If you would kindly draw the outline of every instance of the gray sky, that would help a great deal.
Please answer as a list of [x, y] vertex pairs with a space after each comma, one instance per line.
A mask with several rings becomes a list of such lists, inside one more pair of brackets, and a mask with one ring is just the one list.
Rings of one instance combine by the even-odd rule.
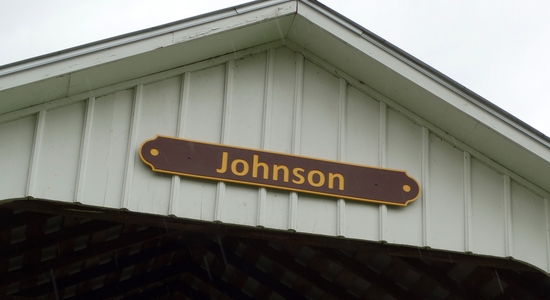
[[[544, 0], [517, 1], [517, 0], [322, 0], [321, 2], [435, 68], [549, 136], [550, 132], [550, 121], [548, 117], [550, 94], [547, 90], [550, 85], [550, 59], [548, 54], [550, 47], [550, 1]], [[6, 64], [114, 36], [163, 24], [234, 5], [249, 2], [240, 0], [212, 0], [208, 1], [170, 0], [26, 0], [4, 1], [0, 15], [0, 65]]]

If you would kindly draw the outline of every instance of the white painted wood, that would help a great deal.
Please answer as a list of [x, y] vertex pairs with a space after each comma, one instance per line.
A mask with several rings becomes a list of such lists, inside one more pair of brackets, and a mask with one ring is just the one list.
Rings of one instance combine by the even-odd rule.
[[[346, 120], [347, 86], [347, 82], [343, 79], [339, 77], [339, 100], [338, 123], [338, 127], [339, 129], [338, 133], [337, 156], [338, 161], [345, 161], [346, 145], [346, 127], [347, 123]], [[346, 208], [345, 207], [346, 203], [344, 199], [337, 199], [337, 222], [336, 235], [340, 237], [345, 237], [346, 222], [345, 217]]]
[[36, 131], [36, 116], [27, 117], [7, 123], [0, 124], [0, 154], [0, 199], [6, 199], [23, 197], [27, 195], [26, 186], [29, 175], [34, 136]]
[[[303, 76], [303, 56], [285, 47], [275, 49], [274, 57], [272, 98], [270, 134], [268, 143], [271, 150], [286, 153], [299, 153], [299, 130], [295, 130], [296, 126], [300, 127], [301, 121], [301, 115], [296, 115], [296, 109], [301, 110], [301, 99]], [[299, 103], [295, 102], [299, 100]]]
[[430, 196], [429, 198], [430, 178], [430, 162], [429, 158], [430, 140], [430, 132], [428, 128], [422, 125], [422, 155], [421, 164], [422, 162], [421, 173], [421, 187], [422, 193], [420, 199], [422, 202], [422, 246], [427, 247], [431, 242], [431, 237], [429, 227], [430, 221], [429, 212]]
[[45, 121], [37, 172], [34, 193], [35, 197], [70, 202], [74, 201], [74, 195], [76, 188], [76, 181], [79, 162], [81, 143], [83, 126], [85, 114], [85, 103], [80, 102], [75, 104], [53, 110], [47, 112], [47, 117]]
[[227, 144], [251, 148], [261, 148], [263, 141], [262, 137], [264, 108], [266, 93], [265, 85], [267, 80], [266, 75], [266, 64], [267, 56], [265, 52], [259, 54], [250, 56], [234, 61], [234, 70], [232, 78], [233, 84], [230, 107], [229, 126], [228, 137], [226, 141]]
[[327, 72], [318, 66], [306, 60], [304, 71], [304, 83], [302, 117], [302, 123], [300, 153], [302, 155], [324, 159], [334, 160], [337, 159], [338, 117], [339, 105], [338, 100], [339, 82], [338, 78]]
[[[387, 167], [391, 169], [406, 170], [409, 175], [420, 181], [422, 174], [422, 131], [421, 127], [415, 124], [392, 109], [387, 109]], [[407, 244], [409, 245], [422, 246], [422, 204], [421, 199], [418, 199], [404, 207], [387, 206], [387, 221], [386, 238], [388, 243]], [[419, 182], [422, 190], [423, 185]]]
[[471, 247], [471, 252], [504, 257], [505, 255], [505, 235], [504, 200], [504, 185], [502, 175], [476, 159], [471, 159], [471, 211], [472, 215], [471, 232], [471, 238], [472, 242]]
[[86, 103], [86, 111], [81, 141], [81, 146], [79, 158], [79, 164], [77, 172], [76, 185], [76, 190], [75, 195], [73, 201], [78, 203], [82, 203], [85, 181], [86, 183], [86, 173], [90, 143], [91, 133], [94, 111], [95, 101], [95, 97], [90, 97]]
[[[380, 113], [379, 102], [367, 96], [356, 88], [350, 86], [348, 89], [346, 111], [346, 152], [345, 161], [370, 166], [378, 166]], [[377, 240], [379, 235], [379, 210], [378, 205], [354, 201], [346, 201], [346, 237], [373, 240]]]
[[[379, 120], [380, 124], [379, 128], [380, 132], [379, 137], [379, 161], [378, 166], [384, 168], [387, 166], [387, 105], [381, 101], [380, 106], [380, 116]], [[387, 225], [388, 221], [387, 220], [387, 206], [383, 204], [379, 204], [379, 235], [378, 240], [381, 242], [387, 242], [387, 232], [388, 230]]]
[[[303, 102], [305, 67], [305, 63], [304, 56], [300, 53], [296, 53], [296, 67], [294, 105], [293, 121], [292, 148], [292, 154], [301, 154], [301, 143], [302, 121]], [[296, 192], [291, 192], [289, 200], [289, 213], [288, 230], [292, 231], [296, 231], [298, 227], [298, 196]]]
[[[184, 73], [198, 71], [215, 66], [223, 65], [230, 60], [239, 59], [245, 56], [265, 51], [273, 47], [279, 47], [283, 41], [274, 41], [254, 47], [232, 52], [232, 53], [210, 58], [207, 60], [192, 62], [186, 65], [150, 74], [142, 75], [114, 83], [110, 85], [86, 90], [85, 92], [74, 94], [68, 97], [61, 95], [57, 97], [53, 97], [53, 100], [17, 110], [8, 112], [0, 115], [0, 124], [36, 114], [42, 110], [46, 111], [80, 101], [85, 101], [91, 96], [97, 97], [128, 89], [132, 89], [139, 85], [158, 81], [182, 75]], [[64, 81], [61, 85], [66, 88], [68, 83]]]
[[274, 71], [275, 65], [275, 49], [270, 49], [267, 53], [266, 61], [265, 78], [264, 97], [264, 101], [262, 115], [262, 130], [261, 149], [270, 149], [270, 142], [272, 122], [273, 98]]
[[[184, 136], [190, 139], [216, 143], [220, 143], [222, 131], [222, 124], [224, 104], [224, 95], [226, 72], [225, 64], [216, 66], [194, 72], [190, 72], [189, 76], [189, 80], [185, 79], [185, 83], [189, 85], [189, 94], [186, 118], [183, 120], [185, 124]], [[181, 179], [177, 211], [173, 212], [176, 216], [201, 220], [213, 221], [214, 217], [217, 188], [217, 183], [209, 180], [194, 179], [183, 177]]]
[[464, 227], [463, 174], [463, 156], [462, 152], [446, 142], [431, 134], [430, 139], [430, 198], [428, 215], [430, 215], [430, 233], [431, 239], [430, 246], [434, 248], [458, 251], [464, 251]]
[[346, 110], [346, 136], [345, 140], [346, 144], [346, 161], [371, 166], [377, 166], [379, 162], [379, 146], [380, 106], [379, 102], [368, 96], [353, 86], [348, 86], [348, 92]]
[[[181, 78], [180, 100], [179, 105], [179, 110], [177, 118], [177, 122], [176, 137], [180, 138], [184, 137], [185, 129], [185, 121], [187, 114], [187, 108], [189, 100], [190, 78], [190, 73], [186, 72]], [[180, 181], [180, 176], [174, 175], [173, 174], [172, 179], [169, 207], [169, 215], [174, 216], [178, 210], [180, 187], [181, 179]]]
[[135, 87], [132, 111], [132, 116], [130, 124], [127, 151], [126, 170], [125, 170], [122, 194], [121, 208], [125, 209], [129, 209], [130, 205], [131, 190], [133, 181], [134, 169], [136, 161], [136, 153], [135, 149], [137, 145], [138, 126], [140, 121], [141, 113], [141, 106], [143, 89], [143, 85], [138, 85]]
[[547, 244], [546, 240], [547, 234], [546, 225], [544, 199], [538, 196], [531, 191], [513, 181], [512, 180], [511, 185], [513, 232], [513, 257], [539, 267], [547, 272], [548, 258], [546, 248]]
[[473, 253], [472, 224], [472, 199], [471, 166], [471, 155], [467, 152], [463, 152], [464, 176], [463, 182], [464, 210], [464, 214], [465, 218], [464, 223], [465, 226], [464, 231], [464, 239], [465, 243], [464, 248], [467, 253]]
[[[264, 114], [266, 98], [266, 76], [268, 72], [266, 65], [267, 57], [266, 53], [256, 54], [234, 61], [233, 86], [231, 98], [231, 113], [229, 117], [230, 127], [228, 138], [228, 144], [257, 149], [262, 147], [263, 140]], [[256, 187], [227, 183], [226, 188], [223, 216], [223, 222], [256, 226], [258, 221], [258, 196], [262, 196]]]
[[[271, 112], [270, 114], [271, 120], [269, 139], [269, 149], [274, 151], [286, 153], [292, 153], [292, 144], [294, 108], [294, 100], [296, 77], [296, 53], [285, 47], [274, 49], [273, 57], [274, 60], [273, 69]], [[290, 192], [274, 189], [266, 189], [266, 204], [265, 227], [287, 230], [289, 221], [289, 206]]]
[[224, 118], [224, 95], [226, 71], [226, 64], [215, 66], [198, 71], [190, 73], [190, 81], [188, 111], [185, 121], [185, 128], [184, 137], [191, 139], [214, 143], [218, 143], [222, 142], [222, 125]]
[[128, 153], [132, 118], [135, 91], [131, 89], [118, 92], [95, 98], [94, 105], [89, 141], [89, 148], [85, 172], [85, 179], [81, 197], [79, 201], [83, 204], [113, 208], [121, 208], [125, 174], [127, 170], [128, 155], [133, 153]]
[[[273, 96], [274, 65], [275, 63], [275, 49], [271, 49], [267, 52], [266, 67], [266, 71], [264, 93], [264, 101], [262, 119], [262, 130], [261, 149], [269, 149], [269, 144], [271, 133], [271, 126], [272, 120], [271, 120]], [[259, 188], [258, 191], [257, 221], [256, 226], [263, 228], [266, 223], [267, 195], [267, 190], [264, 188]]]
[[[7, 74], [17, 74], [17, 76], [4, 76], [0, 82], [0, 89], [6, 89], [48, 77], [54, 77], [66, 73], [68, 69], [75, 71], [92, 67], [97, 64], [106, 63], [147, 52], [163, 47], [179, 44], [183, 41], [191, 40], [240, 27], [248, 27], [255, 23], [266, 23], [266, 20], [295, 13], [297, 2], [281, 3], [275, 2], [251, 11], [245, 9], [243, 14], [238, 14], [235, 10], [224, 11], [215, 15], [209, 15], [203, 18], [194, 18], [171, 24], [167, 26], [161, 26], [151, 30], [144, 31], [114, 40], [110, 40], [100, 43], [95, 43], [87, 47], [61, 53], [61, 54], [27, 62], [2, 70], [0, 76]], [[281, 37], [279, 29], [269, 26], [264, 29], [265, 34], [260, 37], [268, 40], [258, 39], [259, 44]], [[241, 48], [241, 41], [236, 47]]]
[[[225, 74], [225, 85], [223, 103], [223, 109], [221, 129], [221, 143], [224, 144], [228, 143], [229, 139], [230, 125], [231, 111], [233, 91], [233, 79], [235, 64], [233, 60], [231, 60], [226, 63]], [[214, 209], [214, 222], [222, 222], [225, 198], [226, 186], [225, 182], [219, 182], [217, 186], [215, 206]]]
[[42, 143], [44, 131], [45, 121], [46, 115], [46, 111], [39, 111], [36, 117], [36, 124], [34, 132], [34, 137], [33, 141], [28, 175], [26, 189], [26, 197], [35, 197], [35, 192], [36, 181], [39, 165], [40, 154], [42, 147]]
[[[333, 160], [337, 159], [339, 100], [339, 79], [326, 71], [306, 60], [304, 71], [304, 78], [301, 144], [300, 154], [305, 156]], [[337, 218], [336, 202], [333, 198], [315, 197], [300, 194], [298, 201], [298, 223], [297, 231], [303, 232], [336, 235]]]
[[505, 245], [504, 245], [506, 257], [514, 257], [514, 247], [513, 218], [512, 193], [511, 188], [512, 188], [511, 181], [510, 177], [505, 173], [502, 178], [503, 182], [503, 187], [504, 217]]
[[137, 154], [141, 144], [148, 139], [154, 138], [157, 134], [171, 136], [175, 136], [177, 128], [180, 100], [181, 80], [180, 76], [142, 86], [140, 113], [138, 120], [136, 137], [137, 144], [129, 150], [135, 153], [134, 168], [134, 174], [132, 177], [131, 196], [128, 209], [133, 211], [144, 212], [155, 214], [167, 215], [169, 203], [171, 186], [171, 175], [151, 171], [150, 167], [144, 164]]

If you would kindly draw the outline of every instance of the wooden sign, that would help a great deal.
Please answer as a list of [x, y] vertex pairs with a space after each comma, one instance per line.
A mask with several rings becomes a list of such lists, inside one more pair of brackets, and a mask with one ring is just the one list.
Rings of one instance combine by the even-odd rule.
[[266, 151], [180, 139], [163, 136], [158, 136], [153, 139], [145, 141], [140, 148], [141, 159], [155, 171], [165, 173], [229, 182], [308, 193], [326, 196], [393, 205], [404, 206], [417, 199], [420, 193], [420, 187], [416, 180], [408, 176], [405, 171], [377, 168]]

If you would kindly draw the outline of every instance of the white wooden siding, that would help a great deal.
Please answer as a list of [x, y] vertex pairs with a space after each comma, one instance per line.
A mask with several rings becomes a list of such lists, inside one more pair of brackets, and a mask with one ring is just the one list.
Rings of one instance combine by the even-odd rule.
[[126, 164], [130, 124], [134, 89], [121, 91], [96, 98], [93, 105], [91, 119], [88, 123], [91, 127], [88, 144], [89, 148], [87, 158], [86, 168], [80, 171], [84, 174], [83, 182], [82, 197], [76, 200], [80, 202], [92, 205], [113, 208], [120, 208], [122, 204], [122, 197], [124, 178], [124, 172]]
[[36, 173], [33, 187], [30, 195], [39, 198], [66, 201], [74, 201], [74, 195], [76, 188], [76, 180], [80, 153], [81, 139], [85, 110], [85, 103], [82, 102], [71, 105], [51, 110], [43, 113], [45, 120], [43, 124], [39, 123], [37, 131], [42, 131], [42, 138], [34, 141], [38, 143], [33, 151], [37, 151], [37, 160], [36, 169], [32, 171]]
[[[397, 169], [406, 170], [409, 175], [417, 179], [420, 183], [421, 189], [425, 188], [421, 184], [422, 174], [422, 128], [403, 116], [390, 109], [388, 112], [388, 117], [387, 158], [388, 162], [387, 167]], [[388, 228], [387, 241], [391, 243], [402, 243], [407, 244], [422, 245], [423, 237], [423, 199], [421, 195], [419, 199], [408, 205], [406, 210], [388, 206], [388, 219], [387, 226]]]
[[14, 121], [8, 123], [0, 124], [0, 172], [1, 176], [0, 185], [0, 199], [15, 198], [25, 196], [31, 160], [31, 154], [33, 142], [33, 138], [35, 129], [36, 117], [34, 115]]
[[[141, 212], [187, 218], [400, 244], [519, 259], [549, 272], [548, 229], [548, 194], [477, 152], [470, 150], [404, 109], [376, 97], [365, 88], [325, 63], [321, 64], [288, 47], [277, 47], [228, 57], [214, 65], [203, 63], [201, 68], [185, 69], [169, 77], [148, 77], [135, 85], [60, 107], [52, 107], [34, 114], [20, 113], [16, 119], [7, 118], [0, 126], [0, 200], [33, 197]], [[139, 144], [157, 134], [182, 137], [197, 140], [291, 153], [326, 159], [405, 170], [421, 183], [422, 193], [419, 199], [405, 207], [396, 207], [195, 179], [155, 173], [138, 158]]]

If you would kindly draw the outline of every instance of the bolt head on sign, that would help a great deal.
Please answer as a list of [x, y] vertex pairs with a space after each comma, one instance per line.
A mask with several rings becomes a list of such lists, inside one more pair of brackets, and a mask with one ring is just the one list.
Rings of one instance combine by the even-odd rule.
[[419, 197], [420, 189], [418, 182], [404, 171], [358, 165], [267, 151], [181, 139], [157, 135], [155, 138], [145, 141], [140, 148], [140, 156], [144, 163], [150, 166], [153, 171], [184, 176], [272, 188], [353, 200], [401, 206], [405, 206]]

